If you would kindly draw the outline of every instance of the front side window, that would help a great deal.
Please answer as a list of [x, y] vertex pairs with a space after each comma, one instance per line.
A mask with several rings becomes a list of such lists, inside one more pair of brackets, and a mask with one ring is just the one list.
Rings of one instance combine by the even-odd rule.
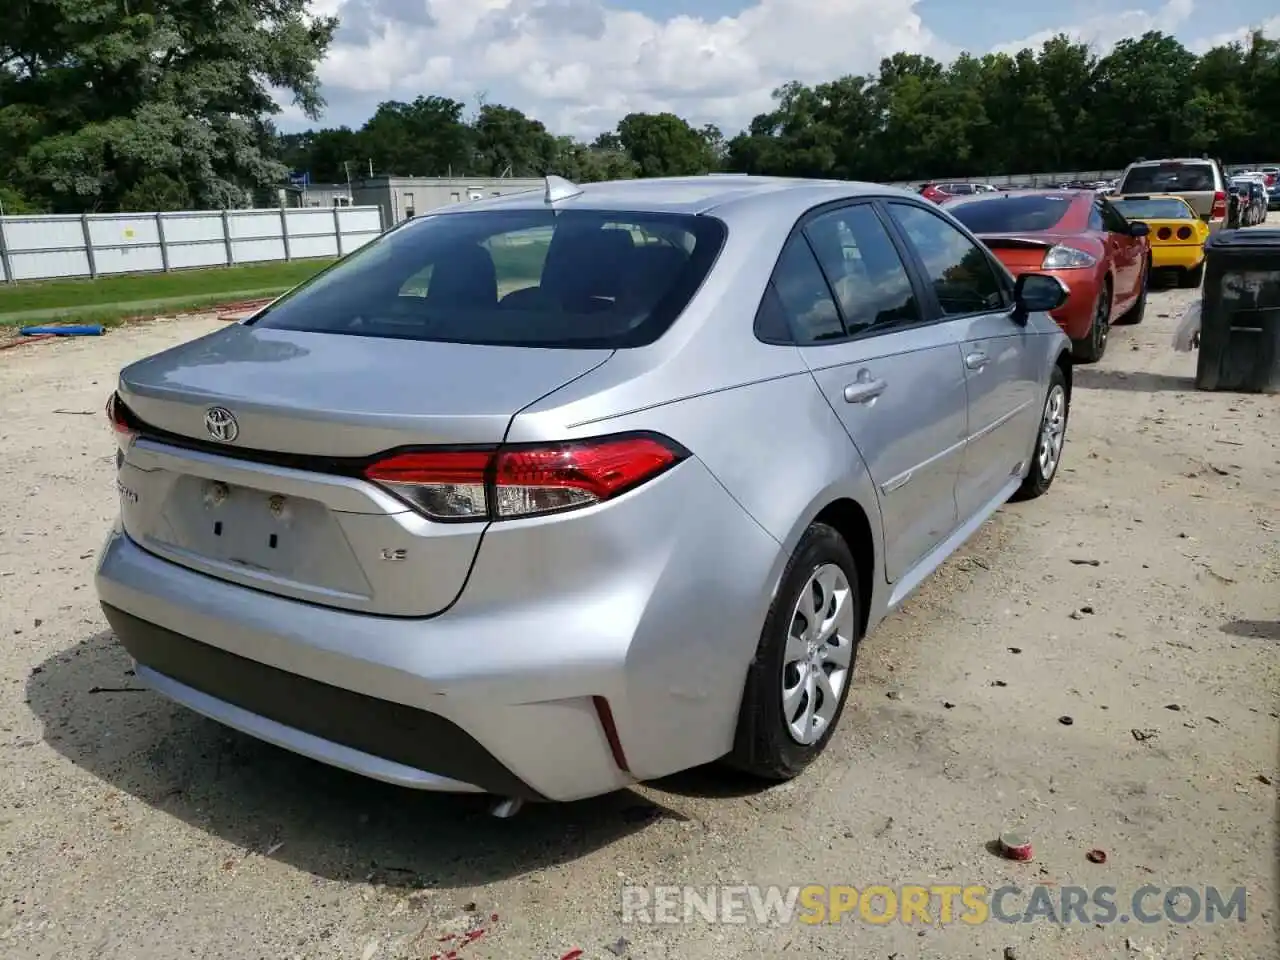
[[1107, 201], [1098, 201], [1097, 206], [1100, 212], [1106, 231], [1124, 234], [1130, 233], [1129, 224], [1121, 214]]
[[712, 217], [607, 211], [535, 209], [426, 215], [387, 233], [277, 301], [252, 322], [261, 327], [364, 336], [479, 344], [548, 347], [617, 348], [643, 345], [657, 339], [675, 321], [704, 280], [721, 249], [727, 232], [723, 223]]
[[890, 203], [889, 208], [894, 219], [909, 239], [921, 260], [944, 314], [959, 315], [991, 311], [1007, 306], [1005, 286], [1000, 280], [986, 253], [963, 233], [940, 216], [912, 204]]
[[823, 213], [805, 225], [805, 232], [840, 306], [849, 334], [856, 334], [872, 327], [897, 326], [919, 322], [922, 317], [908, 273], [889, 235], [875, 210], [867, 203]]

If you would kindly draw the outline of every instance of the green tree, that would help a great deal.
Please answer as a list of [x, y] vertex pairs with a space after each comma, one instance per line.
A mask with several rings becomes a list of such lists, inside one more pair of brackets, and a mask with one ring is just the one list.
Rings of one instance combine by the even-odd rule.
[[420, 96], [410, 103], [391, 101], [382, 103], [361, 130], [361, 142], [368, 153], [376, 172], [402, 176], [444, 176], [451, 171], [462, 175], [471, 171], [475, 154], [475, 131], [463, 121], [464, 103], [439, 96]]
[[510, 176], [523, 177], [544, 175], [556, 165], [561, 145], [540, 121], [532, 120], [519, 110], [507, 106], [484, 104], [473, 124], [477, 157], [475, 172], [491, 176]]
[[161, 174], [188, 192], [194, 204], [212, 208], [243, 204], [254, 189], [280, 181], [283, 173], [267, 118], [279, 111], [269, 86], [285, 89], [308, 115], [315, 117], [322, 105], [315, 68], [330, 43], [337, 20], [308, 17], [307, 0], [26, 0], [8, 6], [0, 41], [0, 158], [17, 188], [33, 200], [59, 211], [114, 209], [148, 177]]
[[687, 121], [671, 113], [650, 114], [644, 113], [630, 113], [619, 122], [617, 130], [619, 141], [634, 162], [641, 176], [649, 177], [700, 174], [712, 171], [717, 166], [711, 145], [704, 134], [690, 126]]

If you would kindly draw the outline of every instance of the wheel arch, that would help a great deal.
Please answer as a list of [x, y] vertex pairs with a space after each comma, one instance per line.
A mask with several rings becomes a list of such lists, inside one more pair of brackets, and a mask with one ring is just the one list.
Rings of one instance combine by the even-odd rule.
[[849, 548], [855, 562], [859, 597], [860, 635], [865, 634], [869, 623], [878, 566], [877, 543], [868, 514], [861, 504], [849, 497], [841, 497], [830, 502], [817, 513], [806, 527], [818, 522], [832, 527], [841, 537]]
[[1071, 400], [1073, 381], [1073, 364], [1071, 352], [1069, 346], [1060, 347], [1053, 364], [1062, 372], [1065, 382], [1065, 390], [1069, 406]]

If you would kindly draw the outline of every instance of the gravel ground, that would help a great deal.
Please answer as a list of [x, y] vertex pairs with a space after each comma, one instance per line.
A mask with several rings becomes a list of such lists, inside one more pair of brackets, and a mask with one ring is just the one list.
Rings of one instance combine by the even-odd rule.
[[[1194, 356], [1172, 352], [1169, 338], [1189, 292], [1155, 292], [1143, 326], [1117, 329], [1103, 363], [1079, 369], [1064, 472], [1047, 499], [1006, 508], [866, 644], [850, 706], [829, 752], [796, 783], [766, 791], [701, 771], [590, 802], [529, 808], [510, 821], [491, 820], [476, 799], [420, 795], [360, 780], [260, 744], [139, 691], [94, 602], [93, 557], [115, 512], [111, 443], [101, 408], [121, 364], [218, 326], [208, 319], [161, 322], [114, 331], [105, 339], [47, 342], [0, 355], [0, 716], [0, 956], [18, 958], [415, 958], [556, 960], [580, 948], [583, 960], [813, 956], [877, 958], [1273, 958], [1277, 935], [1277, 786], [1280, 746], [1280, 397], [1194, 392]], [[619, 907], [620, 884], [1000, 884], [1114, 886], [1120, 906], [1141, 886], [1247, 887], [1246, 922], [901, 925], [624, 924]], [[989, 852], [994, 837], [1017, 826], [1034, 840], [1035, 862], [1014, 864]]]

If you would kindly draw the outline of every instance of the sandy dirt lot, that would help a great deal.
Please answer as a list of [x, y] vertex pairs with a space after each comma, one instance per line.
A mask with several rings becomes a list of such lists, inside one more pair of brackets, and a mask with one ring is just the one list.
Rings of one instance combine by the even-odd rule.
[[[581, 949], [582, 960], [767, 957], [948, 958], [1274, 958], [1277, 940], [1277, 785], [1280, 745], [1280, 397], [1197, 393], [1191, 386], [1195, 355], [1173, 353], [1169, 339], [1188, 292], [1155, 292], [1144, 325], [1117, 329], [1103, 363], [1078, 370], [1064, 471], [1047, 499], [1006, 508], [905, 607], [867, 640], [850, 707], [829, 752], [797, 782], [767, 791], [702, 771], [586, 803], [528, 808], [509, 822], [490, 819], [477, 799], [424, 796], [364, 781], [256, 743], [139, 690], [97, 607], [90, 579], [96, 551], [115, 513], [112, 444], [101, 408], [121, 364], [217, 326], [191, 319], [123, 329], [99, 340], [47, 343], [0, 353], [0, 929], [0, 955], [17, 960], [220, 958], [556, 960]], [[1020, 913], [1035, 886], [1113, 887], [1122, 914], [1141, 887], [1247, 888], [1245, 922], [1049, 923], [817, 924], [624, 923], [621, 884], [1018, 885], [1003, 913]], [[1015, 864], [992, 854], [991, 841], [1015, 827], [1032, 837], [1035, 861]]]

